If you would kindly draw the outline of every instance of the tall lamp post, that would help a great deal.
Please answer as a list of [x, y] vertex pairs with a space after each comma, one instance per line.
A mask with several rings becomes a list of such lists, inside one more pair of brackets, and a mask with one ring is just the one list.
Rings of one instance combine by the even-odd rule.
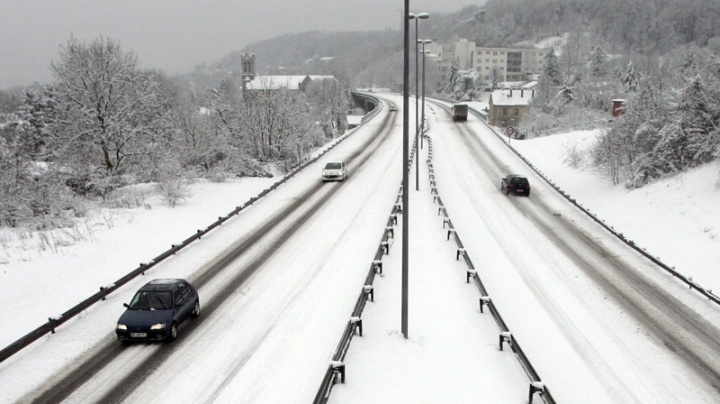
[[409, 194], [408, 190], [409, 176], [408, 168], [409, 158], [409, 121], [408, 117], [409, 97], [409, 5], [409, 0], [404, 0], [404, 7], [403, 30], [404, 34], [403, 71], [403, 155], [402, 168], [403, 172], [402, 197], [402, 278], [401, 331], [406, 340], [408, 337], [408, 286], [409, 282], [408, 277], [409, 217]]
[[[421, 132], [425, 130], [424, 129], [425, 117], [425, 58], [426, 54], [425, 45], [430, 43], [433, 41], [425, 39], [427, 40], [417, 40], [417, 43], [422, 43], [422, 56], [423, 54], [422, 61], [422, 96], [421, 121], [420, 119], [421, 125]], [[423, 147], [423, 137], [421, 133], [420, 140], [420, 144], [421, 150]]]
[[[418, 41], [419, 43], [418, 34], [418, 20], [423, 19], [429, 19], [429, 14], [425, 12], [422, 12], [417, 14], [409, 13], [408, 19], [414, 19], [415, 21], [416, 42], [415, 59], [416, 74], [415, 75], [416, 110], [415, 119], [416, 123], [415, 128], [416, 133], [415, 140], [415, 144], [416, 148], [419, 146], [418, 140], [420, 131], [418, 121], [419, 114], [418, 109], [419, 100], [418, 81], [419, 77], [418, 70]], [[417, 148], [416, 151], [416, 190], [419, 190], [419, 154]]]

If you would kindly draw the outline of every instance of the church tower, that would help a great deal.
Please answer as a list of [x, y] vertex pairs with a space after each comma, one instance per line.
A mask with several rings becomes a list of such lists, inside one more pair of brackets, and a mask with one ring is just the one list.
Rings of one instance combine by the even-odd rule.
[[241, 55], [242, 69], [242, 73], [241, 77], [243, 81], [250, 81], [254, 79], [255, 75], [255, 55], [252, 53], [242, 53]]

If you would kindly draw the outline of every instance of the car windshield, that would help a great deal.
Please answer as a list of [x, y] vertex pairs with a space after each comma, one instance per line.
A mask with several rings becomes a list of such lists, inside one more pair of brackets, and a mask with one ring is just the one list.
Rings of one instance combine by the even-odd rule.
[[327, 163], [325, 167], [325, 169], [341, 169], [341, 163]]
[[138, 291], [131, 301], [128, 308], [134, 310], [169, 310], [172, 306], [172, 297], [170, 291]]
[[527, 184], [528, 182], [529, 181], [525, 178], [519, 177], [515, 177], [513, 178], [512, 178], [511, 182], [515, 184]]

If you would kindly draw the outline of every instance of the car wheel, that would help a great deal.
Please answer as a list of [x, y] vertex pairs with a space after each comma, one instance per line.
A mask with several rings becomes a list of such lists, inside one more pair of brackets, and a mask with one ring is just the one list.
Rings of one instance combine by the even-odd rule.
[[505, 190], [505, 194], [508, 195], [510, 194], [510, 189], [506, 187]]
[[174, 322], [172, 322], [170, 329], [169, 336], [168, 334], [167, 341], [169, 342], [173, 341], [177, 338], [178, 332], [178, 327], [176, 323]]
[[527, 197], [531, 196], [530, 195], [530, 190], [528, 190], [526, 194]]
[[196, 300], [193, 311], [192, 311], [191, 315], [193, 318], [197, 318], [200, 314], [200, 305], [199, 300], [200, 299]]

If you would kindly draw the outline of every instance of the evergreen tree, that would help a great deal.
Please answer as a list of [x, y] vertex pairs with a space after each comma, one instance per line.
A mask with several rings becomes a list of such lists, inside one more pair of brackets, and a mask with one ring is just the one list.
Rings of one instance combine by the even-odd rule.
[[568, 104], [572, 102], [574, 99], [573, 92], [573, 88], [567, 83], [565, 83], [565, 84], [559, 93], [559, 97], [562, 101], [564, 104]]
[[626, 85], [627, 85], [628, 91], [632, 92], [636, 91], [637, 87], [638, 79], [635, 70], [634, 64], [630, 61], [627, 66], [621, 78], [621, 82]]
[[607, 55], [605, 53], [603, 49], [600, 45], [595, 45], [597, 46], [593, 47], [590, 59], [590, 72], [593, 77], [599, 77], [603, 76], [606, 72]]
[[453, 92], [458, 80], [459, 64], [459, 60], [456, 56], [452, 62], [448, 76], [448, 80], [444, 92], [449, 94]]
[[562, 80], [560, 72], [559, 61], [552, 47], [545, 57], [545, 62], [543, 70], [544, 79], [553, 85], [557, 86], [562, 84]]
[[716, 157], [720, 143], [720, 133], [718, 129], [720, 122], [720, 100], [712, 98], [703, 83], [701, 77], [695, 76], [684, 90], [677, 108], [680, 115], [679, 126], [686, 137], [687, 144], [684, 149], [689, 166], [693, 166], [708, 162]]

